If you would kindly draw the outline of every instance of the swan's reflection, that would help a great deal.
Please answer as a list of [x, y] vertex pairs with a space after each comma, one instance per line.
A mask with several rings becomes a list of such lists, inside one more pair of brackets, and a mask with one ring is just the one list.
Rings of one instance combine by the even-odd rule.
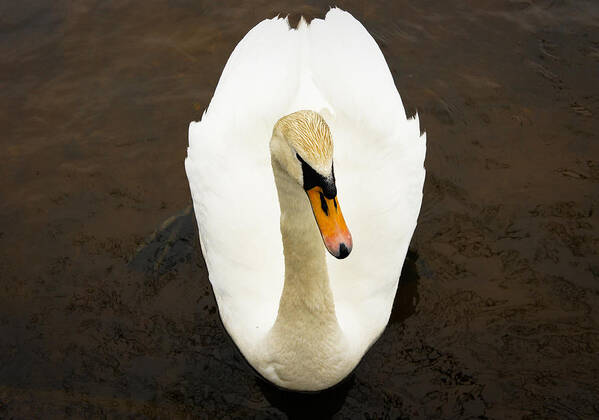
[[261, 378], [256, 379], [258, 385], [267, 401], [274, 407], [282, 411], [287, 415], [289, 419], [326, 419], [330, 418], [341, 409], [350, 390], [354, 385], [356, 374], [352, 373], [340, 383], [326, 390], [318, 392], [311, 393], [288, 391], [275, 386]]

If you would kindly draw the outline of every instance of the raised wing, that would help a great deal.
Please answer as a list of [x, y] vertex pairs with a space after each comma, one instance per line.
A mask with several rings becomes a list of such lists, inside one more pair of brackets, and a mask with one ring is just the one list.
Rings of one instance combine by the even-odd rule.
[[424, 161], [426, 146], [425, 135], [421, 136], [418, 119], [407, 119], [403, 105], [384, 57], [377, 44], [361, 23], [348, 13], [337, 9], [331, 9], [324, 20], [315, 20], [310, 24], [311, 64], [315, 84], [335, 111], [335, 115], [327, 121], [331, 128], [335, 147], [334, 160], [339, 197], [354, 244], [352, 254], [344, 261], [328, 257], [329, 272], [339, 321], [346, 334], [354, 335], [355, 341], [371, 343], [387, 324], [406, 252], [416, 224], [422, 198], [422, 190], [425, 176]]

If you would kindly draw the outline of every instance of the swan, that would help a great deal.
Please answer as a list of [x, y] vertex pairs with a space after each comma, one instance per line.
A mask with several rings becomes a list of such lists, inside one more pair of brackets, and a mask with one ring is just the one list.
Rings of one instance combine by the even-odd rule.
[[246, 359], [262, 376], [281, 388], [303, 391], [318, 391], [331, 387], [351, 373], [371, 345], [377, 340], [388, 322], [403, 263], [417, 220], [422, 200], [426, 135], [421, 133], [417, 116], [408, 119], [382, 52], [365, 28], [349, 13], [333, 7], [323, 19], [315, 19], [308, 25], [302, 17], [296, 29], [290, 28], [286, 18], [266, 19], [250, 30], [233, 51], [223, 71], [211, 101], [200, 122], [191, 122], [185, 167], [198, 226], [201, 247], [223, 325]]

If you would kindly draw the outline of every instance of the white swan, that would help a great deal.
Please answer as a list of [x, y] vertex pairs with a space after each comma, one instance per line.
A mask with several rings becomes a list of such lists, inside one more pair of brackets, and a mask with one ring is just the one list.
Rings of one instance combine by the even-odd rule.
[[[382, 332], [388, 322], [403, 263], [420, 208], [424, 178], [425, 136], [420, 134], [418, 119], [406, 119], [403, 105], [381, 51], [364, 27], [347, 12], [332, 8], [323, 20], [315, 19], [308, 25], [302, 19], [297, 29], [290, 29], [286, 19], [265, 20], [252, 29], [236, 47], [225, 67], [209, 107], [200, 122], [190, 123], [188, 156], [185, 163], [199, 229], [201, 245], [223, 324], [249, 363], [267, 379], [284, 388], [313, 391], [328, 388], [347, 376]], [[339, 210], [342, 204], [347, 226]]]

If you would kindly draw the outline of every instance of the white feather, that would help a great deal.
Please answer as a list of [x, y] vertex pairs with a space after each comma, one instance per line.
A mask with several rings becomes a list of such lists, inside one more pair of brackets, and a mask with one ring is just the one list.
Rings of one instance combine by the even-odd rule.
[[347, 12], [332, 8], [324, 20], [316, 19], [308, 25], [302, 22], [296, 30], [290, 29], [286, 19], [265, 20], [252, 29], [237, 46], [226, 64], [210, 105], [200, 122], [190, 124], [188, 156], [185, 163], [198, 224], [202, 248], [223, 323], [248, 360], [260, 360], [259, 344], [275, 322], [284, 279], [283, 253], [279, 223], [280, 212], [270, 159], [269, 143], [274, 125], [279, 118], [300, 109], [311, 109], [320, 113], [330, 126], [334, 145], [334, 161], [339, 200], [354, 243], [352, 254], [345, 260], [326, 259], [339, 324], [359, 359], [381, 333], [388, 321], [402, 266], [420, 208], [424, 178], [425, 136], [421, 136], [418, 119], [406, 119], [404, 108], [382, 53], [366, 29]]

